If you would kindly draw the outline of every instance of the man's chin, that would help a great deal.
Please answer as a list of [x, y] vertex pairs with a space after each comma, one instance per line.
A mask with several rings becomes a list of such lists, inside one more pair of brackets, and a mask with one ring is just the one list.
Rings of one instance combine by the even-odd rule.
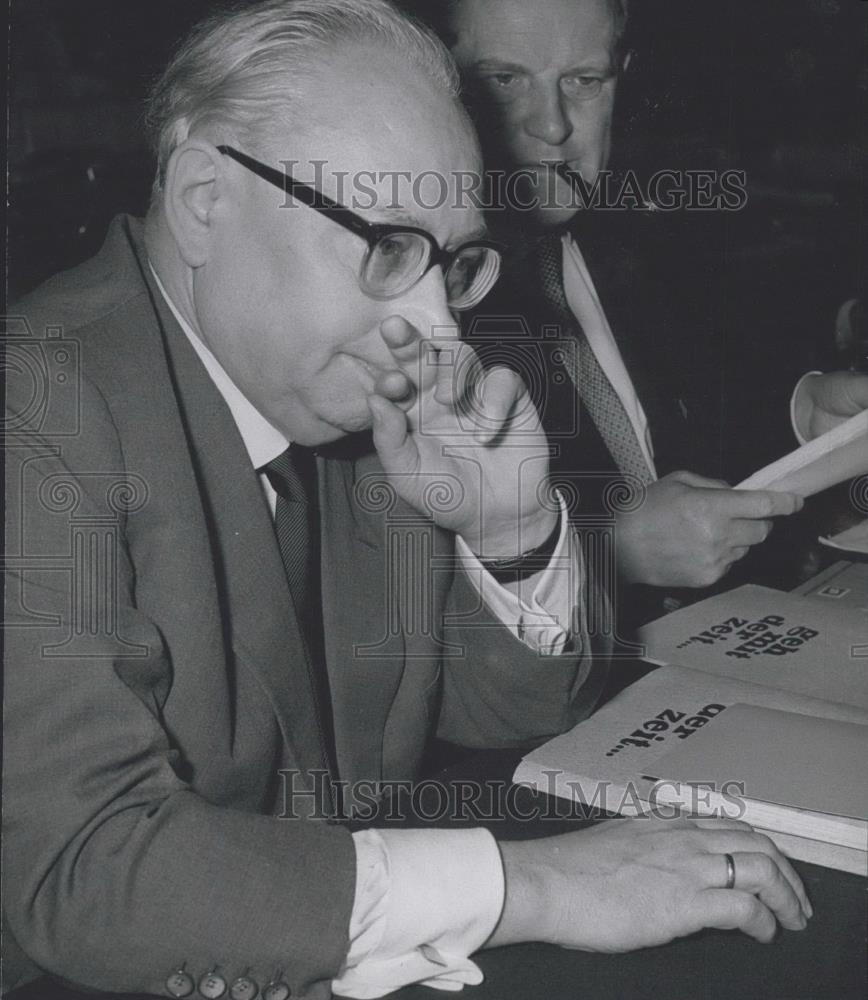
[[340, 429], [336, 431], [335, 439], [344, 436], [369, 431], [373, 423], [369, 412], [364, 415], [356, 418], [350, 418], [342, 423]]
[[310, 447], [315, 447], [333, 443], [343, 438], [370, 430], [372, 422], [370, 414], [366, 408], [364, 413], [335, 416], [327, 420], [320, 418], [301, 429], [293, 439], [296, 443]]
[[558, 208], [560, 207], [547, 207], [537, 209], [532, 215], [533, 223], [541, 229], [552, 229], [565, 226], [582, 210], [572, 207]]
[[548, 231], [565, 227], [582, 210], [573, 208], [558, 208], [548, 207], [529, 210], [518, 213], [513, 213], [509, 216], [508, 227], [526, 232], [541, 231]]
[[515, 200], [509, 207], [513, 216], [522, 228], [530, 226], [546, 229], [566, 225], [582, 207], [580, 198], [565, 178], [557, 175], [553, 169], [538, 171], [513, 193]]

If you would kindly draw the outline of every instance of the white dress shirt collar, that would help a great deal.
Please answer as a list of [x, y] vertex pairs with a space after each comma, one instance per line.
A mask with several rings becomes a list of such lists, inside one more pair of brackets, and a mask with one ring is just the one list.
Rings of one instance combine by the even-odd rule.
[[211, 378], [230, 410], [254, 468], [260, 469], [279, 455], [289, 446], [289, 442], [249, 401], [231, 379], [215, 356], [194, 331], [176, 307], [150, 261], [149, 266], [159, 291], [202, 362]]

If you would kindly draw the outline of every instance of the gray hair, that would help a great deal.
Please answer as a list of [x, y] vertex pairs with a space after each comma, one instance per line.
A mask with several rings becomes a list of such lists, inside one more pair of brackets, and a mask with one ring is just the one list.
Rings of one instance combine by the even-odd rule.
[[167, 164], [174, 149], [196, 131], [209, 126], [222, 138], [239, 140], [255, 151], [268, 125], [287, 117], [296, 86], [315, 59], [327, 57], [339, 44], [361, 40], [385, 43], [456, 101], [460, 85], [453, 60], [441, 42], [427, 29], [415, 23], [386, 0], [265, 0], [213, 15], [191, 31], [152, 90], [146, 116], [157, 158], [156, 195], [162, 190]]

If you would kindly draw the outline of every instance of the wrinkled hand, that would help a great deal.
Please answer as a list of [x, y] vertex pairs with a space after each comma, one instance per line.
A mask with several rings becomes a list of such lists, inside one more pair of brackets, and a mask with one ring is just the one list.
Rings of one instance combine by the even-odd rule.
[[634, 512], [618, 515], [616, 541], [620, 572], [627, 582], [673, 587], [703, 587], [712, 585], [755, 545], [765, 541], [773, 526], [772, 518], [791, 514], [801, 509], [805, 501], [796, 495], [766, 491], [733, 491], [724, 483], [687, 472], [675, 472], [648, 486], [644, 504]]
[[399, 496], [440, 525], [460, 535], [474, 552], [486, 558], [510, 557], [542, 543], [554, 528], [558, 514], [540, 503], [541, 488], [548, 473], [548, 445], [537, 414], [518, 375], [504, 367], [484, 372], [471, 348], [456, 338], [427, 343], [407, 320], [397, 316], [384, 321], [380, 332], [392, 355], [397, 368], [381, 378], [368, 402], [373, 420], [374, 443], [383, 466]]
[[[536, 939], [569, 948], [612, 953], [659, 945], [705, 928], [738, 929], [761, 942], [771, 942], [778, 924], [790, 930], [803, 930], [812, 911], [800, 878], [770, 839], [738, 821], [646, 818], [611, 820], [578, 832], [542, 840], [500, 843], [506, 875], [506, 900], [501, 920], [487, 947]], [[736, 871], [735, 888], [724, 889], [726, 874], [725, 852], [733, 855]]]
[[810, 440], [832, 429], [851, 417], [868, 408], [868, 375], [848, 372], [837, 372], [823, 375], [810, 375], [804, 378], [799, 387], [794, 406], [796, 426], [804, 438]]

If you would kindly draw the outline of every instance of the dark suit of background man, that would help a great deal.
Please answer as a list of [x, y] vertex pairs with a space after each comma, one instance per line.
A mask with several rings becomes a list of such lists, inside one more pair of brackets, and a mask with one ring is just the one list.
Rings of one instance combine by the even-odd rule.
[[[638, 509], [617, 515], [617, 553], [623, 582], [666, 587], [704, 587], [713, 583], [771, 531], [774, 516], [790, 514], [801, 506], [800, 499], [769, 492], [733, 492], [719, 487], [727, 485], [681, 469], [702, 467], [710, 449], [703, 422], [713, 386], [690, 385], [691, 355], [702, 355], [705, 342], [702, 330], [692, 324], [681, 353], [674, 347], [672, 306], [685, 290], [649, 281], [647, 262], [654, 216], [621, 210], [579, 211], [565, 179], [555, 173], [554, 164], [564, 164], [591, 187], [608, 165], [612, 148], [614, 111], [619, 78], [631, 59], [625, 44], [628, 0], [449, 0], [439, 5], [423, 1], [412, 7], [435, 23], [455, 55], [482, 139], [486, 171], [527, 172], [532, 182], [517, 191], [524, 206], [537, 199], [536, 211], [492, 211], [491, 226], [505, 225], [518, 248], [497, 291], [478, 311], [485, 321], [473, 328], [483, 343], [497, 314], [523, 316], [536, 338], [546, 326], [565, 326], [542, 285], [533, 244], [542, 232], [563, 236], [557, 248], [569, 321], [583, 330], [597, 362], [616, 393], [641, 453], [638, 470], [624, 467], [589, 419], [582, 419], [578, 436], [570, 433], [571, 410], [562, 418], [564, 386], [550, 381], [545, 419], [559, 452], [556, 464], [565, 472], [635, 473], [648, 484], [645, 501]], [[805, 439], [868, 406], [868, 379], [840, 373], [801, 381], [793, 406], [795, 431]], [[758, 417], [756, 434], [767, 433]]]
[[[477, 209], [438, 198], [435, 171], [451, 185], [481, 167], [474, 135], [457, 98], [457, 75], [445, 49], [380, 0], [272, 0], [208, 22], [179, 52], [152, 96], [160, 170], [147, 220], [116, 219], [101, 254], [20, 302], [10, 344], [9, 480], [4, 904], [11, 933], [36, 967], [88, 988], [179, 996], [324, 995], [377, 996], [410, 981], [477, 982], [481, 974], [468, 956], [480, 946], [534, 940], [612, 951], [659, 943], [708, 925], [735, 927], [768, 941], [776, 927], [803, 928], [809, 908], [800, 881], [771, 843], [737, 823], [627, 822], [555, 839], [500, 845], [484, 830], [357, 832], [332, 821], [331, 785], [313, 779], [322, 768], [351, 783], [413, 778], [428, 735], [471, 745], [521, 746], [565, 728], [591, 711], [605, 672], [605, 655], [594, 655], [584, 623], [585, 580], [575, 539], [558, 508], [540, 499], [548, 464], [544, 434], [522, 386], [506, 368], [489, 375], [478, 398], [451, 310], [476, 304], [498, 270]], [[341, 210], [341, 179], [377, 172], [376, 202]], [[443, 612], [448, 602], [471, 623], [446, 635], [465, 650], [444, 680]], [[333, 453], [338, 438], [371, 430], [373, 449]], [[739, 859], [736, 886], [724, 891], [727, 851]], [[35, 393], [37, 360], [51, 379], [48, 397]], [[300, 573], [297, 557], [319, 544], [321, 556]], [[393, 193], [398, 171], [421, 181]], [[316, 488], [305, 447], [318, 449]], [[636, 896], [649, 901], [641, 922], [632, 913]]]

